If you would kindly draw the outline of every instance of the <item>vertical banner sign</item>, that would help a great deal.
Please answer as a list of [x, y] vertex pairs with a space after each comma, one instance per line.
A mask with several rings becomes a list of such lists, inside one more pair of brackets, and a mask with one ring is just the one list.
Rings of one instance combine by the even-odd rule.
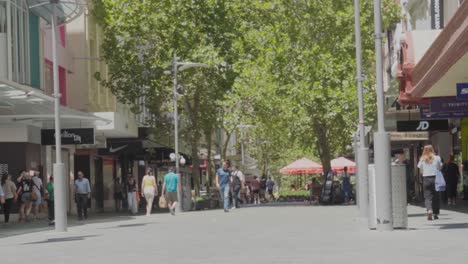
[[440, 29], [444, 28], [444, 15], [443, 4], [443, 0], [431, 0], [431, 28], [434, 30]]

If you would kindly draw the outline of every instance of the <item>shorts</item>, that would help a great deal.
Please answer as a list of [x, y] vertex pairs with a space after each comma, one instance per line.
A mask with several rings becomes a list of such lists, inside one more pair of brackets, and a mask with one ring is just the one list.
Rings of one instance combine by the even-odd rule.
[[166, 192], [165, 197], [168, 204], [171, 204], [178, 201], [177, 194], [177, 192]]
[[153, 187], [144, 187], [144, 197], [147, 199], [154, 199], [155, 193], [155, 188]]
[[25, 203], [28, 202], [32, 201], [31, 200], [31, 194], [30, 192], [26, 192], [22, 194], [21, 197], [21, 201]]
[[273, 190], [268, 190], [268, 194], [270, 195], [273, 195]]
[[259, 190], [253, 190], [252, 192], [255, 194], [259, 194]]
[[32, 201], [32, 205], [37, 205], [35, 206], [40, 205], [42, 204], [42, 195], [40, 193], [36, 193], [37, 195], [37, 199], [36, 201]]

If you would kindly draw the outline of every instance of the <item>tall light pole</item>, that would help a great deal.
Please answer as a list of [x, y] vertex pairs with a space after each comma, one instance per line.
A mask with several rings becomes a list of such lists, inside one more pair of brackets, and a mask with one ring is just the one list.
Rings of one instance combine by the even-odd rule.
[[361, 39], [360, 16], [360, 0], [354, 0], [355, 16], [356, 53], [357, 75], [358, 102], [359, 120], [359, 146], [357, 150], [358, 174], [358, 189], [359, 195], [358, 204], [361, 217], [368, 217], [368, 149], [366, 145], [365, 132], [364, 102], [363, 95], [363, 91], [362, 56]]
[[[179, 150], [178, 127], [178, 93], [177, 89], [178, 85], [177, 78], [178, 71], [183, 71], [183, 70], [195, 67], [208, 67], [208, 65], [203, 63], [183, 62], [178, 62], [179, 59], [175, 53], [173, 57], [172, 67], [172, 71], [166, 71], [163, 73], [168, 74], [173, 74], [173, 95], [174, 117], [174, 144], [175, 157], [176, 173], [179, 177], [179, 181], [181, 182], [180, 173], [180, 160]], [[182, 194], [182, 190], [178, 190], [178, 202], [179, 200], [177, 211], [183, 211]]]
[[69, 0], [65, 1], [59, 0], [29, 0], [29, 9], [38, 16], [48, 21], [50, 20], [51, 28], [52, 52], [53, 74], [54, 119], [55, 133], [55, 143], [56, 159], [53, 167], [55, 203], [54, 207], [55, 213], [55, 230], [59, 232], [67, 232], [67, 180], [64, 163], [62, 163], [61, 152], [61, 137], [60, 114], [60, 101], [61, 95], [59, 89], [59, 77], [57, 53], [57, 36], [58, 22], [65, 24], [77, 18], [83, 14], [85, 3], [80, 0]]
[[379, 231], [389, 231], [393, 230], [392, 200], [391, 187], [390, 146], [390, 135], [385, 131], [384, 120], [384, 102], [383, 79], [383, 67], [382, 40], [384, 36], [382, 29], [381, 4], [381, 0], [374, 0], [374, 10], [375, 30], [374, 34], [376, 57], [376, 79], [378, 123], [378, 131], [374, 133], [375, 172], [376, 174], [375, 181], [376, 185], [377, 225], [376, 229]]

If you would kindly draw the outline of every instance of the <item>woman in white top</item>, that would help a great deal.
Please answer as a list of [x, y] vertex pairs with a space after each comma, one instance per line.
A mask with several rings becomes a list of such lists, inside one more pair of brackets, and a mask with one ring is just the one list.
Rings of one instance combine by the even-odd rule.
[[157, 195], [157, 185], [155, 177], [153, 174], [153, 171], [150, 167], [147, 171], [147, 174], [143, 177], [142, 182], [141, 190], [143, 190], [142, 196], [146, 199], [147, 204], [146, 209], [146, 216], [150, 216], [151, 212], [155, 195]]
[[425, 199], [425, 204], [427, 211], [427, 219], [432, 220], [434, 214], [434, 219], [438, 219], [438, 215], [440, 212], [439, 198], [438, 194], [435, 189], [435, 180], [437, 171], [441, 169], [442, 164], [439, 156], [435, 155], [432, 145], [426, 145], [424, 148], [423, 153], [419, 162], [418, 167], [421, 171], [423, 178], [424, 195]]
[[17, 199], [17, 195], [16, 193], [17, 189], [15, 184], [12, 180], [10, 174], [6, 173], [5, 172], [2, 176], [1, 181], [1, 186], [3, 189], [5, 197], [5, 203], [3, 207], [4, 217], [4, 222], [7, 223], [9, 222], [10, 213], [13, 206], [13, 204], [16, 200]]

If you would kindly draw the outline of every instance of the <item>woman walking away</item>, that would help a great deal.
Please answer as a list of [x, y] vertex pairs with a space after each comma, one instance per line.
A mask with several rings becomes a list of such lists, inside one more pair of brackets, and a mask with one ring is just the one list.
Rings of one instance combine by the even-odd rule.
[[143, 192], [143, 196], [146, 200], [147, 203], [146, 208], [146, 216], [150, 216], [151, 212], [155, 195], [157, 195], [157, 185], [156, 180], [153, 174], [153, 171], [150, 167], [147, 171], [147, 174], [143, 177], [141, 190], [142, 188]]
[[423, 150], [423, 153], [420, 160], [418, 164], [418, 168], [422, 171], [424, 192], [425, 204], [427, 212], [427, 219], [432, 220], [434, 215], [434, 219], [438, 219], [438, 214], [440, 213], [439, 200], [438, 194], [435, 189], [435, 180], [437, 171], [440, 171], [441, 167], [441, 160], [439, 156], [435, 155], [432, 145], [426, 145]]
[[2, 175], [1, 182], [1, 186], [4, 192], [5, 197], [5, 202], [3, 206], [4, 217], [4, 221], [6, 224], [10, 222], [9, 221], [10, 212], [12, 208], [14, 201], [15, 203], [17, 199], [17, 195], [16, 193], [17, 189], [15, 184], [11, 179], [11, 175], [5, 173]]
[[30, 174], [26, 172], [22, 173], [22, 179], [20, 183], [19, 187], [17, 191], [17, 196], [21, 197], [21, 201], [22, 203], [20, 207], [20, 210], [19, 215], [20, 213], [19, 222], [26, 221], [29, 216], [32, 206], [31, 194], [33, 185]]
[[447, 163], [445, 167], [445, 173], [447, 188], [447, 193], [448, 205], [454, 205], [456, 204], [457, 194], [457, 186], [460, 176], [460, 174], [458, 166], [454, 161], [454, 156], [450, 155]]
[[130, 175], [129, 178], [127, 188], [128, 210], [133, 215], [135, 215], [138, 211], [137, 195], [138, 189], [137, 184], [133, 176]]

